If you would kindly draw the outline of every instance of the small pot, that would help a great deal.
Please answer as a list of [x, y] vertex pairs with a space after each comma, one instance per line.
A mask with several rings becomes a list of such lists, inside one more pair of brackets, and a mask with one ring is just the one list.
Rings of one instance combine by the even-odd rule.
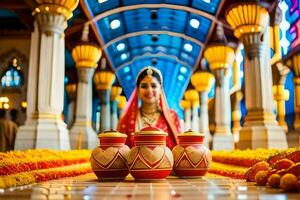
[[94, 149], [91, 155], [90, 160], [93, 172], [95, 173], [99, 180], [115, 180], [117, 181], [124, 180], [129, 173], [127, 161], [128, 156], [130, 151], [129, 147], [125, 145], [125, 140], [126, 142], [127, 135], [114, 131], [107, 131], [98, 135], [100, 146]]
[[161, 130], [155, 127], [147, 127], [134, 134], [134, 139], [135, 145], [130, 151], [128, 160], [129, 170], [132, 176], [137, 180], [156, 180], [165, 179], [171, 173], [173, 164], [173, 158], [171, 150], [166, 146], [166, 140], [167, 134]]
[[185, 177], [189, 178], [198, 177], [204, 176], [207, 172], [212, 161], [211, 153], [209, 149], [203, 145], [203, 141], [205, 136], [204, 134], [191, 131], [187, 131], [182, 134], [178, 135], [179, 144], [174, 147], [172, 151], [174, 158], [174, 166], [173, 168], [176, 175], [180, 177]]

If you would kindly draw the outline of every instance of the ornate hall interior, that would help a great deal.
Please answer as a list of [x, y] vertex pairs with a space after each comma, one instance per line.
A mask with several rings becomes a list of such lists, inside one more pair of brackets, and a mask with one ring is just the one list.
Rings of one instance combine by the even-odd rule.
[[[202, 196], [206, 199], [297, 199], [297, 194], [246, 182], [245, 172], [257, 162], [269, 161], [275, 154], [286, 155], [296, 151], [299, 158], [300, 134], [300, 0], [20, 0], [0, 0], [0, 109], [6, 111], [5, 118], [10, 118], [9, 113], [13, 110], [19, 114], [15, 122], [18, 126], [11, 152], [0, 152], [0, 199], [135, 199], [198, 199]], [[121, 182], [98, 182], [89, 164], [92, 150], [98, 147], [101, 133], [119, 131], [118, 123], [130, 100], [130, 96], [134, 93], [139, 72], [146, 66], [151, 66], [160, 71], [163, 78], [162, 85], [168, 106], [178, 115], [182, 132], [194, 132], [203, 134], [203, 144], [212, 154], [212, 167], [205, 176], [199, 179], [178, 178], [173, 173], [162, 182], [134, 182], [131, 175]], [[33, 170], [45, 170], [57, 167], [73, 167], [67, 176], [62, 172], [52, 177], [33, 175], [35, 180], [25, 182], [21, 175], [12, 184], [13, 167], [6, 173], [4, 158], [12, 158], [13, 166], [18, 166], [24, 151], [24, 157], [36, 155], [52, 164]], [[62, 160], [69, 160], [72, 164], [53, 164], [50, 157], [57, 153]], [[230, 156], [238, 161], [221, 162], [218, 158], [227, 158], [227, 152], [231, 152]], [[238, 164], [240, 158], [254, 160], [252, 164]], [[300, 170], [298, 166], [298, 191], [300, 191]], [[232, 175], [225, 170], [233, 170]]]

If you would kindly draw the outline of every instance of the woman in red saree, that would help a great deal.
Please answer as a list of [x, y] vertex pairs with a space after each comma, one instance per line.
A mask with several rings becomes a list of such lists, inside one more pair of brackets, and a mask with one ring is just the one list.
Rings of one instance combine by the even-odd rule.
[[[177, 140], [177, 136], [181, 131], [180, 123], [179, 119], [177, 115], [174, 111], [169, 109], [167, 103], [166, 98], [163, 91], [162, 82], [162, 76], [159, 70], [153, 67], [149, 66], [142, 69], [139, 73], [136, 80], [136, 87], [131, 95], [129, 100], [119, 121], [118, 127], [118, 131], [127, 134], [126, 144], [130, 147], [134, 146], [133, 136], [134, 132], [138, 131], [145, 127], [149, 126], [153, 126], [158, 128], [162, 130], [168, 134], [166, 144], [171, 149], [178, 144]], [[141, 106], [139, 106], [139, 98], [141, 101]]]

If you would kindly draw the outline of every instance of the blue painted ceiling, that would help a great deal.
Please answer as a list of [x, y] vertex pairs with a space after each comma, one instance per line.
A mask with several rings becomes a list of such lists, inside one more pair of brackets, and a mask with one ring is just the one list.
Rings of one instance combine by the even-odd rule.
[[116, 72], [118, 79], [124, 90], [127, 97], [129, 97], [135, 86], [135, 79], [138, 72], [141, 68], [147, 65], [153, 65], [162, 71], [164, 79], [164, 86], [170, 107], [177, 110], [184, 91], [188, 85], [191, 74], [198, 66], [203, 48], [208, 39], [209, 34], [214, 25], [220, 4], [220, 0], [125, 0], [84, 0], [84, 8], [90, 17], [92, 24], [100, 37], [100, 42], [107, 56], [112, 69]]

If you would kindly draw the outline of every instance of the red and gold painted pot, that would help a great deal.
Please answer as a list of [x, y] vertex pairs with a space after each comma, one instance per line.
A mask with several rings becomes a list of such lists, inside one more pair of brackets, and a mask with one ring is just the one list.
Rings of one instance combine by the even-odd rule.
[[137, 180], [154, 180], [165, 179], [171, 173], [173, 164], [173, 156], [171, 151], [166, 145], [166, 141], [167, 133], [166, 133], [159, 129], [154, 127], [146, 127], [140, 131], [135, 133], [134, 138], [135, 146], [130, 151], [128, 159], [129, 170], [132, 176]]
[[203, 134], [191, 131], [187, 131], [182, 134], [178, 135], [179, 144], [174, 147], [172, 151], [174, 158], [174, 166], [173, 168], [176, 175], [182, 177], [195, 177], [204, 176], [207, 172], [210, 165], [212, 161], [212, 156], [210, 150], [203, 145], [203, 142], [205, 135]]
[[98, 136], [100, 142], [100, 146], [94, 149], [91, 156], [90, 160], [93, 172], [95, 173], [99, 180], [124, 180], [129, 173], [127, 161], [128, 156], [130, 151], [129, 147], [125, 145], [125, 140], [126, 142], [127, 135], [114, 131], [107, 131], [109, 132], [100, 133]]

